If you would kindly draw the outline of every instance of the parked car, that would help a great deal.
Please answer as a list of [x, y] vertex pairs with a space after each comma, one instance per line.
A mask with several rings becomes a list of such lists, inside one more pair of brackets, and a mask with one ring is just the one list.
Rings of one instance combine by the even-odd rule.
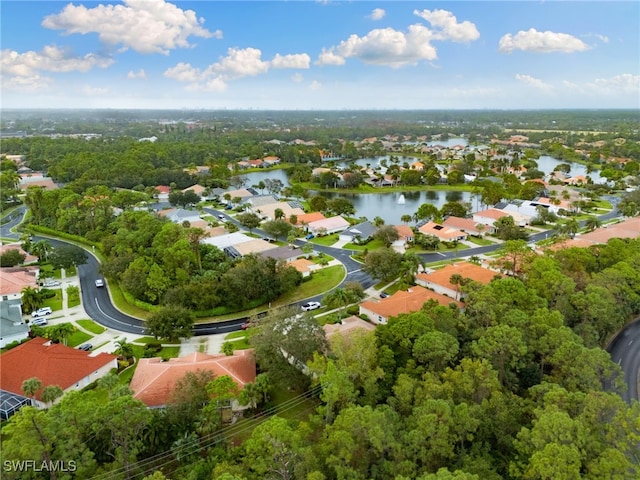
[[104, 281], [102, 279], [99, 279], [95, 280], [95, 286], [99, 288], [102, 287], [104, 287]]
[[385, 298], [389, 297], [389, 294], [385, 293], [386, 292], [381, 292], [379, 296], [381, 297], [379, 298]]
[[92, 344], [86, 343], [88, 344], [83, 344], [78, 347], [79, 350], [87, 351], [91, 351], [93, 347]]
[[44, 326], [48, 324], [46, 318], [35, 318], [31, 323], [32, 325], [37, 326]]
[[314, 238], [316, 236], [313, 234], [309, 234], [305, 236], [305, 239], [309, 240]]
[[246, 329], [250, 328], [251, 324], [250, 322], [246, 322], [242, 324], [241, 327], [242, 330], [246, 330]]
[[52, 280], [47, 280], [43, 283], [43, 287], [53, 287], [60, 286], [61, 284], [61, 282]]
[[221, 214], [219, 214], [218, 217], [219, 219], [224, 221], [225, 220], [225, 216]]
[[312, 301], [313, 302], [308, 302], [303, 304], [301, 307], [303, 311], [309, 311], [317, 309], [321, 307], [321, 303], [320, 302]]
[[51, 314], [53, 312], [52, 311], [51, 307], [44, 307], [36, 310], [31, 314], [32, 318], [36, 318]]

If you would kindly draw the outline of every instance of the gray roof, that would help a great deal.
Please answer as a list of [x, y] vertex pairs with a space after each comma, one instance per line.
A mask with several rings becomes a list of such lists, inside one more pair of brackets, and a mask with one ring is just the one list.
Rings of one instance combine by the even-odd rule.
[[251, 197], [246, 201], [254, 207], [258, 207], [278, 202], [278, 199], [273, 195], [259, 195]]
[[348, 235], [354, 238], [359, 237], [363, 240], [369, 238], [376, 232], [377, 229], [378, 228], [368, 221], [352, 226], [340, 233], [340, 235]]
[[19, 334], [26, 333], [29, 331], [29, 326], [22, 321], [21, 300], [17, 299], [15, 300], [9, 300], [0, 302], [0, 337], [8, 337]]
[[285, 260], [303, 255], [304, 255], [303, 251], [299, 248], [295, 248], [293, 249], [288, 246], [283, 246], [261, 252], [260, 251], [260, 255], [264, 257], [274, 258], [278, 260]]

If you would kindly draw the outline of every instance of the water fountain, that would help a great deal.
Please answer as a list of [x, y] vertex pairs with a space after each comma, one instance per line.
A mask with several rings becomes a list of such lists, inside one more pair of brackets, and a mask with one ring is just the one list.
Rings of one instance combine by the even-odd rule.
[[402, 205], [406, 204], [405, 203], [405, 198], [404, 194], [400, 194], [400, 195], [397, 201], [397, 204]]

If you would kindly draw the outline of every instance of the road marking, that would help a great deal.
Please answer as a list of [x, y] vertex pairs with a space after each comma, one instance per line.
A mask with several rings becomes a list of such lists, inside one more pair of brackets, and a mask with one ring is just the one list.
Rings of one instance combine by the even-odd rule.
[[633, 342], [633, 340], [630, 340], [628, 343], [628, 345], [631, 345]]
[[104, 316], [112, 320], [117, 323], [130, 327], [139, 328], [138, 326], [122, 322], [106, 314], [101, 308], [98, 301], [97, 297], [94, 297], [95, 302], [98, 309]]
[[619, 359], [617, 363], [619, 365], [621, 365], [621, 359]]
[[437, 254], [441, 256], [446, 257], [446, 255], [440, 252], [436, 252]]
[[358, 272], [362, 270], [363, 269], [358, 269], [354, 270], [347, 272], [347, 274], [350, 274]]

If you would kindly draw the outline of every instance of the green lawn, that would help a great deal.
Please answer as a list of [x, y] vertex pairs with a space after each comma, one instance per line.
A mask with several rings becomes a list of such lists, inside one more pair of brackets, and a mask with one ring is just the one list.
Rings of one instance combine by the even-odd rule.
[[366, 250], [371, 251], [384, 247], [384, 243], [380, 240], [374, 239], [364, 245], [362, 245], [351, 243], [346, 244], [343, 248], [349, 250], [353, 250], [362, 251]]
[[77, 292], [69, 294], [69, 292], [66, 293], [68, 293], [67, 302], [67, 307], [70, 308], [80, 305], [81, 301], [79, 293], [79, 291], [77, 291]]
[[142, 319], [146, 319], [150, 314], [151, 312], [144, 310], [133, 305], [126, 301], [122, 291], [116, 283], [117, 282], [110, 282], [108, 288], [113, 302], [116, 307], [125, 313], [134, 317]]
[[96, 334], [100, 334], [106, 331], [106, 328], [96, 323], [92, 320], [88, 319], [83, 319], [75, 321], [82, 327], [90, 332]]
[[63, 309], [62, 301], [62, 293], [61, 289], [52, 289], [55, 293], [54, 297], [44, 300], [42, 307], [50, 307], [55, 312]]
[[331, 246], [338, 241], [339, 234], [338, 236], [337, 232], [336, 234], [327, 235], [323, 236], [317, 236], [312, 239], [309, 240], [309, 242], [325, 246]]
[[76, 347], [90, 340], [93, 336], [79, 330], [77, 330], [70, 335], [67, 341], [67, 345], [70, 347]]
[[490, 245], [494, 244], [496, 242], [493, 242], [484, 238], [481, 238], [473, 236], [468, 236], [466, 240], [477, 245], [483, 246]]
[[175, 344], [175, 342], [170, 342], [169, 340], [165, 339], [156, 339], [153, 337], [149, 336], [145, 336], [134, 340], [133, 343], [137, 343], [146, 344], [156, 342], [158, 341], [163, 344]]

